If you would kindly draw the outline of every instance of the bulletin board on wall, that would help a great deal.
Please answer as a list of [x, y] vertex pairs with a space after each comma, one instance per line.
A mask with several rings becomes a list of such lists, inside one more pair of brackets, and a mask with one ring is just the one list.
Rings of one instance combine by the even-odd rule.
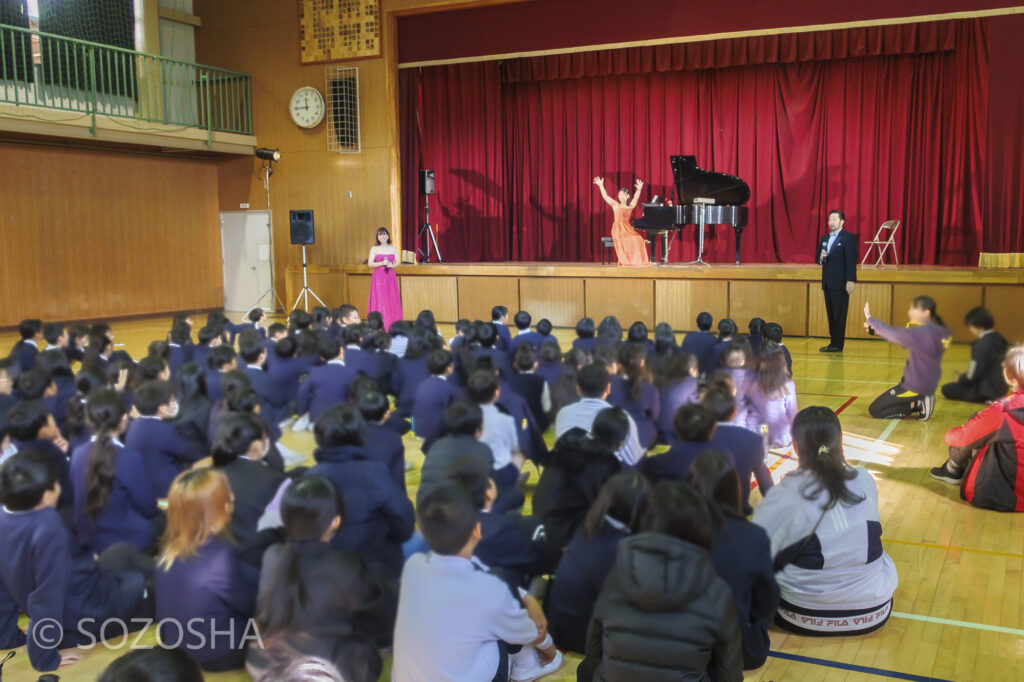
[[300, 26], [300, 64], [313, 64], [381, 56], [381, 42], [380, 0], [299, 0]]

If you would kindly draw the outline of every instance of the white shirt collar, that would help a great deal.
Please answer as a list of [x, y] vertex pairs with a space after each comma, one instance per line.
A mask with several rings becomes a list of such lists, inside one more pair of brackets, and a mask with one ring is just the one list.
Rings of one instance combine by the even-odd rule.
[[38, 344], [32, 339], [26, 339], [24, 340], [26, 344], [29, 344], [38, 349]]
[[345, 366], [345, 364], [343, 360], [338, 359], [329, 360], [327, 364], [331, 364]]

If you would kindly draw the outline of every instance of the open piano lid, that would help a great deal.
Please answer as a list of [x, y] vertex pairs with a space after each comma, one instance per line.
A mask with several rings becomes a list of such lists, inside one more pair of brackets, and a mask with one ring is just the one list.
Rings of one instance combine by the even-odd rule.
[[750, 188], [742, 179], [731, 175], [704, 170], [697, 167], [695, 156], [674, 155], [670, 158], [679, 204], [704, 203], [710, 200], [719, 205], [741, 205], [750, 200]]

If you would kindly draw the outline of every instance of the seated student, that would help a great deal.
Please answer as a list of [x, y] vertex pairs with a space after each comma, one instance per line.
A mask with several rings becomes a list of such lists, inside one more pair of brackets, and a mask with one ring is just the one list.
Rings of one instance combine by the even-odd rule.
[[260, 395], [261, 415], [268, 422], [276, 425], [291, 416], [295, 409], [293, 400], [285, 394], [281, 387], [268, 372], [263, 369], [267, 356], [263, 341], [254, 330], [245, 330], [238, 337], [239, 354], [246, 365], [241, 369], [249, 379], [253, 389]]
[[315, 364], [310, 358], [298, 355], [298, 343], [293, 336], [287, 335], [275, 341], [273, 352], [267, 358], [267, 372], [280, 388], [283, 398], [292, 401], [296, 400], [300, 385], [300, 380], [302, 376], [307, 374]]
[[[730, 423], [746, 428], [752, 410], [748, 396], [752, 386], [757, 380], [757, 371], [760, 355], [755, 359], [750, 350], [749, 343], [744, 339], [734, 339], [723, 352], [721, 357], [722, 365], [707, 376], [707, 383], [712, 383], [724, 373], [730, 377], [736, 405], [736, 415]], [[766, 347], [762, 341], [761, 347], [762, 352]]]
[[736, 471], [741, 485], [741, 506], [745, 516], [753, 512], [749, 502], [751, 475], [756, 480], [762, 496], [771, 488], [774, 483], [765, 461], [765, 442], [763, 436], [732, 423], [736, 410], [735, 398], [727, 387], [712, 384], [705, 391], [701, 398], [700, 402], [711, 411], [717, 422], [710, 444], [720, 450], [728, 457]]
[[59, 350], [63, 353], [63, 349], [67, 347], [68, 343], [68, 334], [63, 325], [57, 322], [51, 322], [43, 324], [42, 333], [43, 337], [46, 342], [45, 350]]
[[508, 307], [499, 305], [493, 307], [491, 312], [492, 318], [491, 322], [495, 329], [497, 336], [493, 345], [496, 349], [505, 353], [509, 352], [512, 336], [507, 324], [508, 320]]
[[715, 335], [710, 331], [713, 324], [713, 318], [710, 313], [701, 312], [696, 319], [698, 331], [686, 334], [681, 345], [681, 349], [697, 359], [700, 375], [707, 375], [711, 370], [708, 364], [710, 350], [717, 342]]
[[123, 682], [128, 679], [134, 682], [203, 682], [202, 668], [184, 649], [155, 646], [157, 647], [134, 649], [114, 660], [101, 674], [96, 682]]
[[618, 354], [618, 364], [621, 381], [613, 383], [612, 390], [607, 398], [608, 402], [627, 411], [636, 425], [640, 444], [645, 450], [650, 448], [657, 442], [657, 425], [660, 415], [661, 404], [659, 391], [651, 382], [651, 377], [647, 364], [647, 352], [643, 344], [627, 343], [620, 346]]
[[550, 424], [551, 399], [550, 390], [544, 378], [535, 373], [538, 365], [536, 358], [536, 352], [533, 344], [525, 343], [518, 346], [514, 354], [513, 365], [514, 372], [506, 384], [508, 389], [520, 396], [526, 401], [531, 413], [541, 432], [545, 431]]
[[70, 464], [70, 476], [74, 497], [74, 523], [80, 543], [95, 553], [100, 553], [113, 544], [124, 541], [143, 551], [151, 551], [156, 547], [156, 523], [163, 523], [142, 455], [135, 450], [125, 447], [120, 439], [128, 424], [128, 416], [122, 396], [112, 389], [102, 389], [91, 393], [86, 404], [86, 415], [95, 432], [92, 441], [84, 443], [73, 451]]
[[665, 366], [672, 358], [683, 353], [679, 347], [675, 337], [675, 333], [668, 323], [663, 322], [656, 325], [654, 333], [654, 340], [649, 357], [649, 368], [657, 384], [664, 371]]
[[708, 349], [702, 367], [704, 367], [704, 373], [708, 374], [721, 366], [721, 357], [723, 353], [738, 332], [737, 326], [733, 320], [729, 318], [724, 318], [718, 322], [718, 339], [715, 344]]
[[954, 372], [954, 381], [943, 385], [941, 389], [943, 396], [948, 399], [970, 402], [988, 403], [998, 400], [1007, 394], [1007, 385], [1003, 373], [1003, 360], [1009, 345], [1005, 338], [998, 332], [994, 330], [994, 319], [989, 311], [982, 307], [975, 307], [969, 311], [965, 317], [965, 324], [975, 340], [971, 347], [971, 359], [967, 372], [963, 374]]
[[549, 339], [539, 346], [537, 351], [538, 365], [535, 373], [543, 378], [548, 386], [549, 391], [553, 391], [556, 383], [562, 372], [562, 354], [557, 339]]
[[[610, 391], [609, 373], [603, 364], [593, 363], [582, 368], [577, 377], [577, 389], [582, 400], [561, 408], [557, 414], [555, 426], [555, 438], [559, 438], [572, 428], [577, 427], [591, 433], [594, 420], [600, 411], [613, 406], [605, 400]], [[635, 422], [629, 417], [630, 426], [628, 435], [622, 447], [615, 454], [625, 466], [636, 466], [646, 454], [640, 443]]]
[[88, 329], [83, 325], [77, 324], [71, 326], [68, 330], [68, 344], [63, 350], [67, 356], [70, 362], [78, 361], [81, 362], [84, 356], [84, 349], [88, 336]]
[[220, 346], [222, 342], [220, 331], [216, 328], [208, 325], [199, 329], [197, 337], [198, 343], [193, 347], [191, 359], [204, 369], [208, 367], [207, 360], [209, 355], [215, 347]]
[[127, 432], [124, 446], [141, 454], [149, 478], [152, 491], [159, 498], [165, 498], [172, 481], [183, 470], [206, 455], [206, 448], [200, 448], [180, 434], [171, 422], [179, 415], [179, 409], [172, 384], [165, 381], [148, 381], [139, 386], [135, 393], [134, 404], [140, 416], [132, 422]]
[[[139, 361], [135, 368], [135, 375], [133, 379], [132, 386], [133, 391], [142, 383], [153, 380], [166, 381], [170, 379], [171, 375], [169, 367], [165, 359], [159, 355], [152, 354], [152, 352], [160, 353], [161, 347], [166, 348], [166, 342], [156, 341], [151, 344], [151, 354]], [[152, 346], [157, 343], [157, 348]]]
[[398, 680], [448, 680], [454, 682], [479, 682], [483, 680], [533, 680], [556, 671], [563, 664], [563, 657], [546, 631], [546, 621], [540, 606], [533, 597], [520, 590], [518, 596], [513, 595], [505, 584], [472, 555], [481, 538], [480, 515], [465, 491], [457, 483], [449, 483], [433, 489], [423, 500], [417, 511], [418, 524], [431, 552], [412, 554], [403, 569], [394, 641], [393, 679]]
[[478, 366], [482, 358], [488, 358], [493, 368], [498, 371], [502, 382], [507, 382], [513, 373], [511, 364], [505, 352], [497, 348], [496, 344], [498, 339], [496, 325], [489, 323], [480, 323], [475, 325], [475, 340], [479, 345], [470, 349], [467, 368], [471, 371], [474, 367]]
[[65, 433], [70, 445], [69, 452], [73, 453], [79, 446], [90, 441], [93, 435], [93, 431], [86, 414], [87, 399], [95, 391], [109, 387], [108, 377], [97, 369], [90, 367], [83, 367], [76, 376], [75, 381], [76, 394], [68, 401], [68, 414], [65, 424]]
[[880, 628], [889, 619], [893, 606], [893, 596], [898, 580], [895, 565], [882, 547], [877, 488], [873, 476], [865, 468], [848, 466], [843, 455], [842, 431], [838, 417], [828, 408], [813, 405], [800, 411], [793, 422], [793, 440], [799, 464], [797, 469], [784, 476], [765, 496], [754, 512], [753, 521], [768, 532], [776, 578], [781, 589], [781, 602], [774, 623], [789, 631], [811, 636], [864, 634]]
[[266, 312], [261, 308], [257, 307], [252, 309], [245, 315], [244, 320], [245, 323], [239, 331], [241, 333], [250, 329], [256, 332], [263, 341], [267, 338], [266, 319], [267, 321]]
[[19, 322], [18, 329], [20, 339], [13, 347], [10, 356], [16, 360], [21, 370], [26, 372], [33, 369], [36, 357], [40, 351], [44, 342], [42, 321], [38, 319], [26, 319]]
[[708, 450], [697, 456], [689, 472], [688, 481], [710, 504], [714, 525], [712, 559], [715, 571], [731, 588], [735, 601], [742, 642], [744, 669], [759, 668], [767, 659], [770, 644], [768, 630], [772, 617], [778, 608], [780, 591], [774, 575], [770, 543], [765, 531], [745, 518], [741, 498], [742, 482], [731, 462], [724, 454], [714, 450]]
[[70, 479], [69, 456], [69, 444], [62, 436], [52, 415], [40, 400], [21, 402], [6, 413], [6, 428], [16, 452], [33, 451], [47, 457], [55, 467], [61, 487], [61, 493], [57, 507], [62, 510], [71, 506], [73, 502], [73, 494]]
[[756, 380], [750, 383], [746, 391], [746, 396], [749, 406], [746, 427], [751, 430], [761, 429], [767, 434], [768, 447], [788, 447], [792, 441], [791, 430], [792, 421], [798, 411], [796, 387], [786, 367], [782, 347], [772, 341], [765, 341], [762, 346]]
[[365, 375], [374, 379], [383, 393], [392, 394], [391, 379], [398, 362], [398, 358], [389, 352], [391, 337], [383, 330], [368, 333], [363, 338], [362, 349], [365, 355]]
[[627, 680], [644, 679], [681, 679], [742, 680], [741, 638], [734, 600], [728, 585], [715, 574], [711, 553], [712, 540], [711, 521], [707, 504], [694, 489], [682, 481], [663, 482], [655, 487], [642, 532], [620, 540], [614, 567], [596, 602], [587, 636], [585, 658], [577, 672], [579, 679]]
[[677, 412], [673, 421], [675, 436], [668, 451], [645, 459], [640, 466], [641, 471], [655, 482], [667, 479], [684, 480], [693, 461], [699, 453], [714, 447], [712, 440], [717, 428], [715, 416], [707, 407], [699, 402], [681, 407]]
[[183, 321], [173, 323], [171, 329], [168, 335], [168, 365], [173, 376], [177, 374], [182, 365], [191, 360], [191, 350], [188, 343], [191, 339], [191, 327]]
[[669, 358], [662, 366], [662, 371], [655, 378], [660, 400], [659, 417], [657, 421], [657, 443], [670, 444], [673, 437], [673, 418], [678, 409], [684, 405], [697, 402], [699, 398], [698, 369], [695, 357], [681, 351]]
[[483, 428], [480, 440], [491, 448], [494, 464], [494, 479], [498, 487], [507, 487], [515, 484], [525, 460], [519, 441], [516, 423], [511, 416], [498, 410], [495, 404], [500, 392], [500, 387], [494, 372], [487, 370], [479, 370], [471, 374], [467, 386], [468, 398], [479, 406], [483, 415]]
[[331, 309], [325, 306], [321, 305], [319, 306], [314, 306], [311, 312], [312, 320], [311, 328], [318, 333], [325, 332], [329, 329], [333, 321]]
[[428, 332], [419, 329], [409, 331], [408, 342], [403, 355], [399, 359], [391, 378], [391, 385], [395, 400], [396, 414], [403, 419], [411, 416], [417, 390], [421, 382], [425, 380], [431, 375], [427, 365], [427, 359], [431, 352], [435, 349]]
[[455, 322], [455, 335], [448, 340], [448, 347], [453, 353], [464, 343], [466, 331], [471, 327], [472, 322], [466, 318], [461, 318]]
[[178, 405], [178, 414], [171, 423], [178, 432], [183, 437], [196, 449], [203, 451], [208, 450], [210, 441], [209, 430], [210, 416], [213, 404], [206, 395], [205, 382], [205, 374], [195, 362], [186, 362], [179, 370], [174, 379], [174, 391]]
[[588, 317], [583, 317], [575, 324], [575, 330], [577, 337], [572, 343], [572, 348], [584, 350], [593, 353], [597, 341], [595, 337], [596, 329], [595, 323], [593, 319]]
[[622, 335], [623, 331], [621, 325], [618, 320], [614, 315], [608, 315], [597, 325], [597, 342], [595, 349], [599, 346], [603, 345], [613, 349], [617, 354], [618, 346], [622, 340]]
[[364, 420], [366, 429], [366, 436], [364, 448], [370, 459], [384, 463], [394, 481], [402, 491], [406, 491], [405, 470], [406, 472], [405, 450], [402, 438], [398, 433], [385, 425], [389, 415], [389, 402], [387, 396], [375, 389], [357, 391], [354, 397], [356, 406]]
[[104, 372], [108, 372], [111, 365], [111, 359], [113, 352], [113, 343], [107, 336], [101, 335], [90, 335], [83, 353], [82, 364], [83, 367], [92, 367]]
[[159, 637], [162, 642], [180, 642], [208, 673], [241, 668], [245, 660], [245, 647], [258, 639], [251, 625], [259, 576], [258, 569], [244, 562], [237, 547], [230, 539], [230, 528], [234, 501], [228, 478], [218, 469], [200, 468], [182, 472], [173, 482], [168, 495], [167, 524], [155, 575], [154, 588]]
[[764, 332], [765, 320], [759, 317], [753, 317], [748, 324], [748, 332], [746, 339], [750, 345], [751, 350], [754, 356], [759, 354], [761, 344], [764, 338]]
[[444, 428], [443, 418], [444, 412], [455, 400], [456, 388], [451, 380], [453, 369], [453, 357], [450, 351], [442, 349], [432, 352], [427, 359], [427, 366], [431, 376], [421, 382], [416, 389], [412, 411], [412, 422], [416, 436], [423, 439], [422, 451], [426, 454], [434, 441], [442, 435]]
[[207, 357], [207, 365], [205, 377], [207, 394], [215, 404], [225, 396], [222, 385], [222, 379], [225, 373], [238, 369], [237, 355], [233, 347], [225, 345], [220, 345], [213, 349]]
[[[138, 555], [123, 545], [112, 546], [98, 558], [82, 548], [68, 530], [55, 510], [61, 491], [57, 470], [47, 456], [32, 451], [23, 451], [6, 458], [0, 468], [0, 535], [4, 540], [4, 550], [0, 559], [0, 649], [10, 649], [27, 644], [29, 661], [36, 671], [53, 671], [81, 660], [82, 654], [67, 647], [97, 643], [105, 629], [102, 625], [110, 618], [130, 624], [132, 616], [144, 616], [145, 580], [152, 575], [152, 561]], [[28, 637], [18, 627], [19, 611], [28, 614]], [[57, 632], [41, 630], [48, 623], [57, 624]], [[47, 640], [55, 635], [60, 641]]]
[[[361, 320], [359, 314], [358, 309], [354, 306], [350, 304], [342, 304], [337, 310], [335, 318], [342, 330], [346, 327], [350, 325], [360, 324]], [[343, 339], [338, 338], [339, 344]]]
[[649, 332], [646, 324], [641, 321], [635, 321], [629, 328], [627, 332], [626, 339], [626, 344], [633, 344], [642, 345], [647, 354], [648, 358], [653, 357], [655, 350], [655, 346], [649, 337]]
[[344, 525], [332, 542], [332, 547], [358, 553], [371, 565], [383, 570], [390, 576], [396, 576], [401, 572], [402, 556], [401, 544], [412, 536], [414, 520], [413, 507], [408, 497], [394, 480], [383, 462], [371, 459], [364, 448], [366, 434], [365, 423], [356, 408], [343, 403], [324, 410], [313, 429], [317, 445], [314, 455], [317, 464], [307, 473], [324, 476], [332, 481], [345, 501], [347, 513]]
[[267, 353], [267, 360], [263, 368], [269, 371], [271, 357], [275, 355], [276, 342], [286, 337], [288, 332], [287, 325], [279, 322], [271, 323], [267, 328], [267, 335], [263, 342], [264, 347]]
[[13, 358], [0, 358], [0, 415], [5, 413], [18, 402], [17, 398], [14, 393], [16, 382], [21, 372], [20, 364]]
[[792, 366], [793, 362], [790, 352], [783, 342], [783, 328], [777, 323], [766, 323], [763, 328], [763, 340], [771, 341], [779, 344], [782, 348], [786, 361], [787, 370], [792, 374]]
[[976, 507], [1001, 511], [1024, 511], [1024, 481], [1019, 474], [1024, 451], [1024, 346], [1017, 345], [1008, 350], [1003, 361], [1004, 377], [1011, 387], [1011, 394], [987, 407], [975, 415], [965, 424], [947, 431], [945, 438], [948, 448], [948, 459], [942, 466], [931, 469], [931, 477], [948, 483], [961, 485], [961, 497]]
[[263, 558], [255, 616], [263, 646], [249, 647], [246, 658], [246, 670], [256, 680], [281, 679], [267, 675], [285, 660], [298, 658], [297, 652], [333, 663], [347, 680], [378, 680], [383, 668], [380, 651], [391, 644], [397, 605], [397, 589], [369, 571], [364, 561], [358, 555], [331, 549], [329, 542], [344, 523], [345, 504], [332, 483], [324, 477], [307, 475], [296, 480], [282, 495], [280, 513], [288, 540], [268, 548]]
[[544, 605], [549, 622], [549, 630], [562, 648], [579, 653], [585, 652], [587, 630], [595, 604], [608, 575], [614, 566], [619, 541], [640, 530], [641, 523], [647, 511], [650, 497], [650, 486], [646, 478], [636, 471], [618, 472], [604, 484], [587, 512], [582, 524], [574, 533], [559, 564]]
[[324, 364], [313, 368], [299, 388], [296, 403], [296, 412], [301, 415], [308, 414], [310, 422], [315, 422], [326, 409], [334, 405], [346, 402], [349, 397], [349, 385], [356, 376], [346, 364], [344, 352], [336, 340], [328, 336], [324, 336], [317, 340], [318, 353]]
[[556, 417], [560, 410], [566, 406], [580, 401], [581, 397], [577, 386], [578, 374], [583, 367], [594, 362], [593, 354], [591, 352], [575, 348], [571, 348], [564, 356], [559, 356], [560, 364], [553, 384], [551, 384], [552, 412]]
[[344, 353], [345, 364], [353, 374], [369, 374], [371, 358], [367, 352], [362, 349], [362, 343], [364, 336], [364, 327], [360, 324], [355, 325], [347, 325], [343, 333]]
[[869, 407], [869, 414], [875, 418], [901, 418], [917, 412], [919, 420], [929, 420], [934, 410], [936, 390], [941, 376], [941, 359], [952, 338], [950, 333], [937, 313], [934, 299], [928, 296], [919, 296], [913, 300], [908, 311], [909, 323], [905, 329], [896, 328], [870, 316], [869, 302], [865, 304], [864, 313], [866, 318], [865, 327], [888, 341], [908, 349], [908, 356], [901, 381], [894, 387], [876, 398]]
[[18, 377], [15, 387], [15, 394], [22, 400], [37, 400], [43, 403], [48, 411], [53, 415], [55, 420], [59, 426], [67, 420], [67, 405], [69, 396], [60, 394], [56, 383], [47, 372], [40, 368], [22, 372]]
[[[518, 347], [524, 343], [531, 343], [537, 351], [542, 345], [547, 339], [538, 331], [531, 331], [530, 328], [532, 321], [531, 315], [525, 311], [518, 311], [513, 318], [517, 331], [516, 336], [509, 342], [508, 351], [508, 355], [513, 358]], [[548, 334], [550, 334], [550, 321], [548, 324]]]

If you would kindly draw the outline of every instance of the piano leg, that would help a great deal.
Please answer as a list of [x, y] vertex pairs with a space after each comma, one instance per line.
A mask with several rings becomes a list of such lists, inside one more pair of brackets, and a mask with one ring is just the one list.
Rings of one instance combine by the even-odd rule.
[[734, 227], [735, 237], [735, 264], [738, 265], [740, 264], [740, 240], [742, 229]]
[[661, 257], [660, 262], [663, 264], [667, 264], [668, 260], [669, 242], [669, 235], [668, 230], [661, 232]]

